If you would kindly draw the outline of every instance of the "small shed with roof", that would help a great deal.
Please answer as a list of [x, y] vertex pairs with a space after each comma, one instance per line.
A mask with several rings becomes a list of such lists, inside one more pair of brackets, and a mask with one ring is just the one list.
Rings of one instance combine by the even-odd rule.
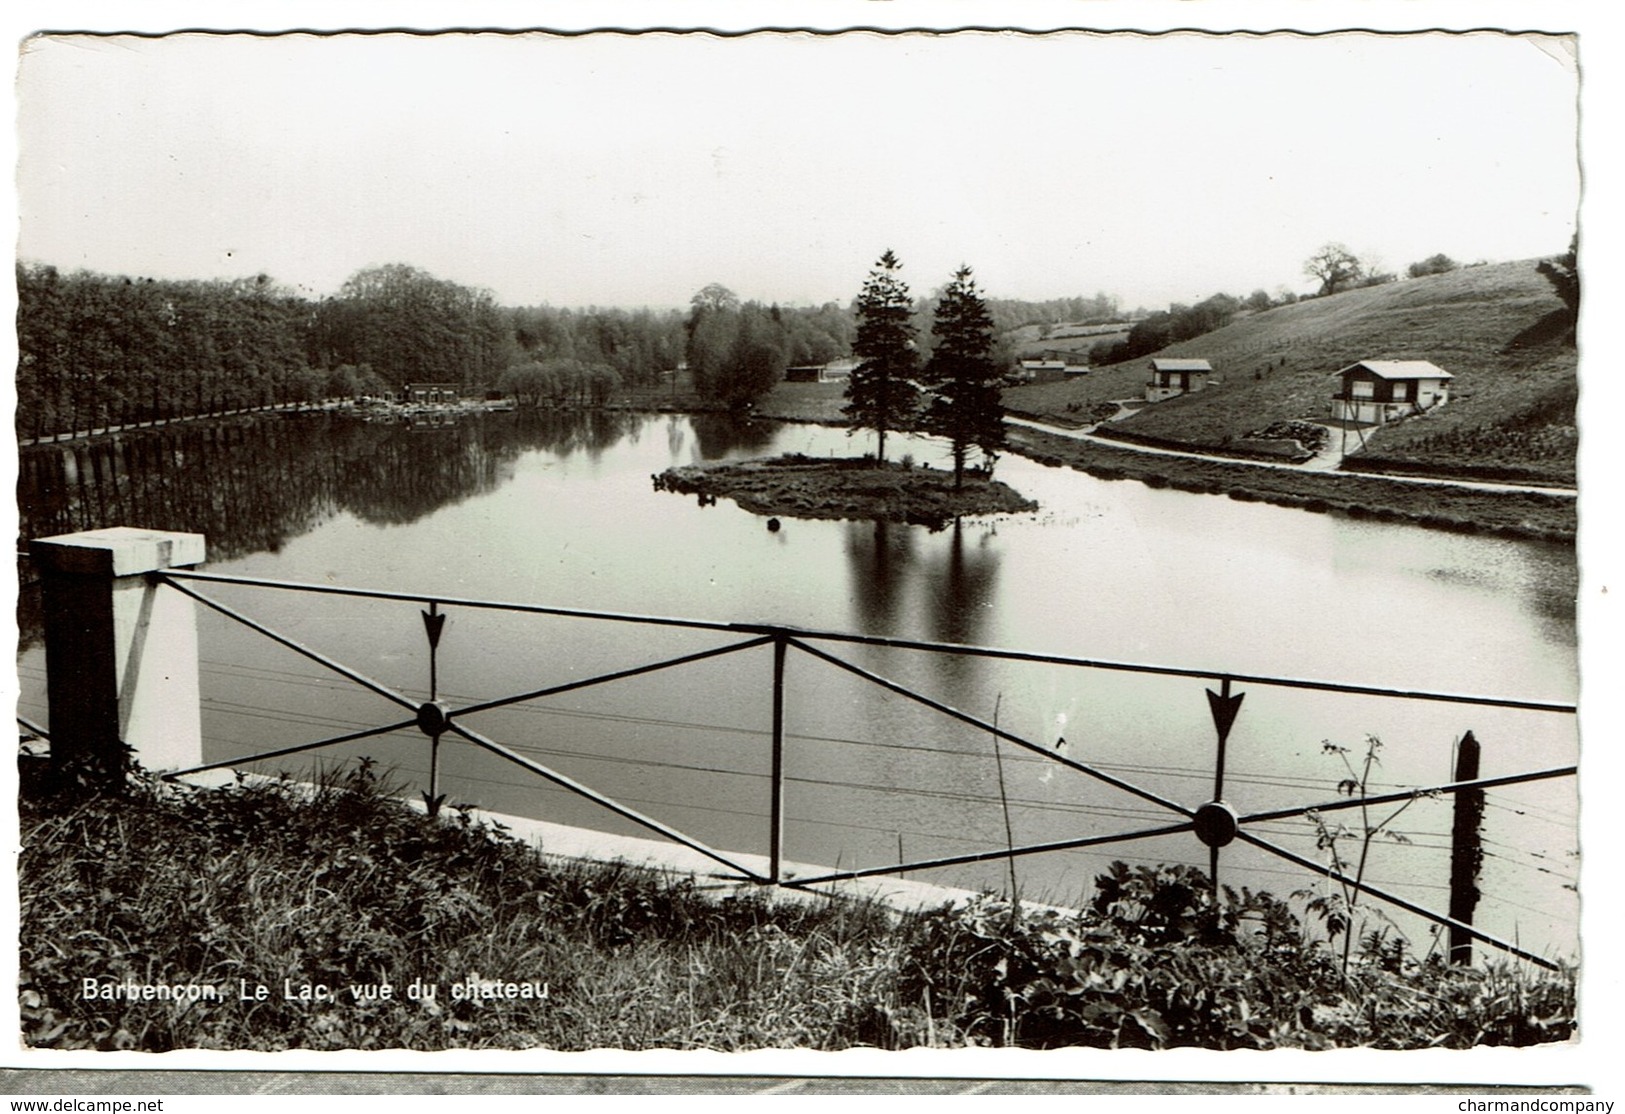
[[461, 388], [459, 384], [451, 383], [407, 383], [401, 388], [400, 397], [401, 401], [408, 404], [423, 405], [435, 405], [455, 403], [461, 398]]
[[1151, 377], [1146, 390], [1146, 400], [1153, 403], [1205, 389], [1213, 370], [1206, 359], [1181, 358], [1155, 358], [1150, 361]]
[[1340, 379], [1338, 391], [1333, 397], [1332, 418], [1377, 425], [1424, 412], [1447, 401], [1452, 374], [1425, 360], [1365, 360], [1347, 366], [1336, 373]]
[[1030, 383], [1049, 383], [1064, 380], [1067, 370], [1066, 361], [1059, 359], [1025, 359], [1020, 361], [1020, 377]]
[[786, 382], [826, 382], [849, 379], [858, 362], [855, 358], [836, 359], [820, 365], [800, 365], [788, 367], [785, 372], [784, 378]]

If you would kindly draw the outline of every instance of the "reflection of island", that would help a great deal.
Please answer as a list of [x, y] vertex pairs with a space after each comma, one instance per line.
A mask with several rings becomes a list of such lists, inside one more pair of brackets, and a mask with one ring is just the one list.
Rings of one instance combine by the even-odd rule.
[[[559, 412], [488, 415], [433, 429], [363, 422], [337, 415], [251, 416], [217, 422], [168, 426], [97, 441], [33, 447], [21, 452], [17, 492], [22, 540], [121, 525], [205, 534], [211, 561], [224, 561], [259, 552], [274, 552], [342, 512], [374, 525], [404, 525], [501, 484], [521, 452], [546, 449], [562, 456], [600, 451], [621, 441], [642, 418], [615, 412]], [[19, 622], [24, 647], [39, 636], [38, 593], [25, 591], [19, 601]]]
[[916, 529], [882, 521], [846, 524], [845, 549], [849, 564], [853, 617], [859, 629], [871, 634], [907, 636], [910, 632], [897, 622], [910, 591], [926, 625], [922, 636], [934, 641], [971, 645], [982, 643], [994, 600], [999, 562], [998, 549], [987, 544], [988, 536], [956, 522], [943, 544], [933, 540], [923, 561], [916, 545], [924, 539]]
[[856, 629], [873, 635], [895, 635], [900, 633], [897, 619], [909, 569], [915, 562], [915, 530], [878, 520], [871, 523], [849, 522], [846, 526], [845, 546], [850, 568], [852, 619]]
[[[871, 523], [845, 523], [845, 551], [849, 568], [850, 626], [873, 636], [915, 637], [960, 645], [984, 645], [988, 621], [992, 616], [1001, 554], [987, 531], [955, 523], [947, 537], [931, 537], [916, 528], [879, 520]], [[949, 653], [908, 654], [914, 666], [930, 670], [940, 683], [939, 696], [983, 692], [991, 663], [982, 657]], [[883, 673], [897, 667], [895, 660]]]
[[962, 523], [956, 522], [952, 529], [942, 569], [934, 571], [925, 589], [934, 640], [962, 644], [979, 644], [983, 641], [986, 620], [993, 605], [1000, 556], [984, 532], [970, 539]]

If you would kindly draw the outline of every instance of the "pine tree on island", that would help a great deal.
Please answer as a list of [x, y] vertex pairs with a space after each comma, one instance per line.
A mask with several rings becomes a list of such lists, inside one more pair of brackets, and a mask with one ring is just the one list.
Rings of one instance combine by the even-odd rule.
[[843, 410], [854, 428], [870, 428], [877, 433], [877, 463], [885, 463], [885, 437], [889, 430], [907, 430], [914, 425], [920, 404], [918, 388], [913, 380], [918, 365], [918, 351], [911, 322], [912, 304], [908, 288], [898, 273], [902, 266], [892, 251], [887, 250], [866, 279], [858, 300], [858, 318], [852, 352], [861, 360], [849, 378], [845, 394], [847, 403]]
[[972, 445], [982, 450], [989, 479], [997, 452], [1003, 446], [1004, 428], [998, 368], [992, 358], [994, 323], [968, 266], [961, 266], [937, 303], [932, 330], [934, 348], [925, 369], [924, 379], [933, 397], [923, 416], [926, 430], [951, 442], [955, 490], [962, 486], [966, 458]]

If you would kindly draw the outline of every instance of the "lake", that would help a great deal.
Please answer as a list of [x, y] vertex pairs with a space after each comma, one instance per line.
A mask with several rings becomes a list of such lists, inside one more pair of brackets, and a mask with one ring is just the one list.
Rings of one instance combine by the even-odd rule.
[[[426, 429], [326, 416], [248, 418], [24, 452], [18, 490], [25, 538], [118, 524], [206, 533], [212, 572], [599, 611], [808, 628], [1227, 673], [1559, 702], [1576, 700], [1575, 555], [1567, 546], [1441, 532], [1110, 481], [1005, 456], [997, 476], [1040, 504], [1036, 513], [966, 521], [950, 528], [786, 519], [778, 532], [739, 508], [656, 490], [650, 476], [674, 465], [776, 454], [851, 455], [870, 445], [837, 429], [701, 415], [491, 414]], [[795, 650], [786, 671], [785, 858], [857, 869], [1156, 826], [1178, 818], [1164, 808], [1008, 743]], [[665, 672], [469, 716], [468, 726], [717, 848], [766, 853], [772, 650], [762, 647]], [[1195, 807], [1213, 796], [1215, 737], [1203, 680], [830, 643], [835, 656], [1164, 798]], [[1448, 783], [1454, 744], [1469, 729], [1484, 744], [1483, 777], [1575, 763], [1579, 746], [1573, 716], [1241, 684], [1245, 699], [1228, 741], [1224, 798], [1242, 813], [1330, 802], [1373, 736], [1382, 743], [1367, 783], [1373, 791]], [[438, 696], [458, 707], [742, 641], [743, 635], [451, 607], [438, 658]], [[210, 612], [201, 612], [206, 759], [227, 759], [408, 718], [394, 705]], [[1486, 817], [1481, 927], [1563, 957], [1578, 950], [1576, 787], [1566, 778], [1492, 791]], [[418, 700], [428, 696], [428, 652], [418, 605], [207, 585], [208, 594]], [[441, 783], [452, 801], [630, 835], [646, 831], [447, 734], [442, 745]], [[1409, 804], [1373, 843], [1366, 879], [1434, 909], [1446, 907], [1451, 810], [1449, 796]], [[1076, 903], [1110, 861], [1207, 863], [1207, 849], [1188, 834], [1018, 859], [1023, 897]], [[1237, 843], [1223, 850], [1222, 880], [1279, 894], [1326, 883], [1281, 859]], [[414, 795], [426, 780], [428, 741], [414, 729], [340, 749], [377, 758]], [[44, 716], [36, 601], [23, 594], [22, 715]], [[1248, 829], [1293, 851], [1325, 862], [1311, 822], [1297, 816]], [[1009, 888], [1003, 860], [910, 875], [951, 884]], [[946, 468], [946, 445], [894, 436], [888, 455]], [[315, 758], [304, 755], [256, 767], [308, 773]], [[1424, 951], [1428, 934], [1401, 917], [1400, 925]], [[1356, 829], [1358, 810], [1324, 814]]]

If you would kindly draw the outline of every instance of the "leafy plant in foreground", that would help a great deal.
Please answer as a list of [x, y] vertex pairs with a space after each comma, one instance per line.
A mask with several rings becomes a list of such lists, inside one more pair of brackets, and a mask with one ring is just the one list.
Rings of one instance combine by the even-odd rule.
[[[1350, 757], [1350, 749], [1327, 740], [1322, 742], [1322, 753], [1337, 756], [1347, 774], [1336, 784], [1338, 794], [1360, 800], [1358, 830], [1327, 820], [1323, 814], [1312, 810], [1306, 814], [1316, 831], [1317, 849], [1327, 853], [1332, 872], [1327, 875], [1337, 888], [1319, 894], [1300, 891], [1307, 900], [1307, 910], [1319, 917], [1333, 942], [1342, 937], [1341, 972], [1347, 977], [1354, 940], [1373, 916], [1387, 920], [1378, 908], [1358, 906], [1371, 848], [1379, 836], [1403, 845], [1411, 842], [1407, 836], [1390, 825], [1423, 794], [1414, 794], [1386, 816], [1375, 820], [1366, 801], [1373, 767], [1380, 765], [1381, 740], [1375, 735], [1366, 736], [1365, 753], [1357, 771]], [[1366, 955], [1381, 957], [1386, 928], [1365, 936]], [[1351, 842], [1355, 847], [1352, 864], [1342, 849]]]

